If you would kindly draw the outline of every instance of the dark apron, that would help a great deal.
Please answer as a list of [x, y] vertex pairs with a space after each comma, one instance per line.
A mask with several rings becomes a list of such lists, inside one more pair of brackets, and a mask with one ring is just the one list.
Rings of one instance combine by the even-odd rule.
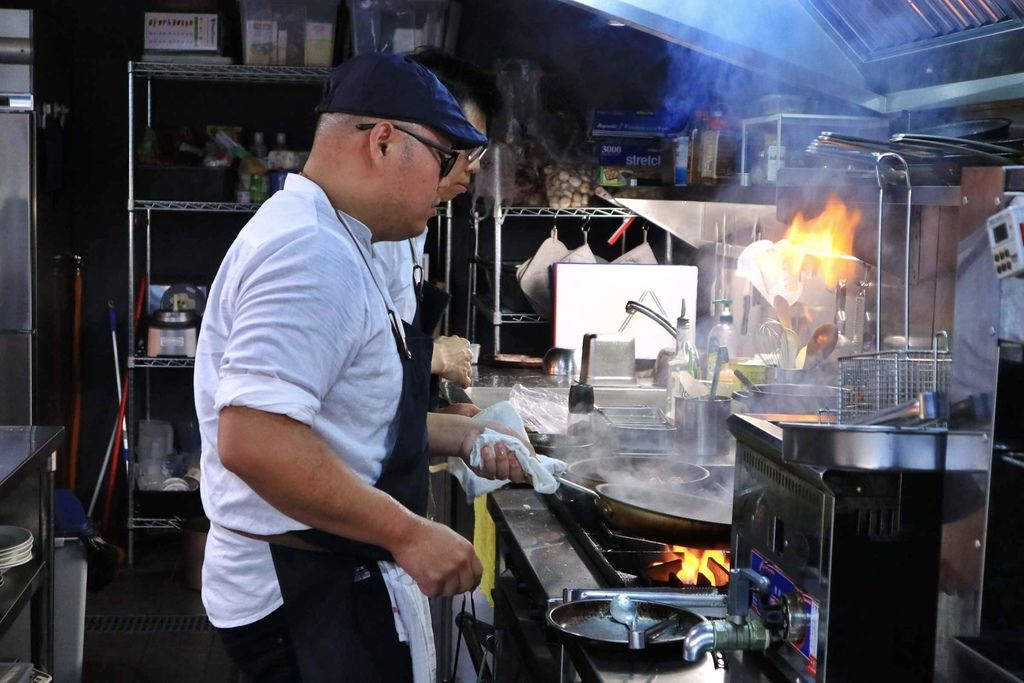
[[412, 280], [417, 300], [417, 308], [413, 322], [414, 326], [420, 331], [431, 336], [443, 317], [451, 298], [450, 293], [437, 287], [431, 283], [424, 280], [422, 267], [417, 261], [415, 251], [411, 240], [408, 241], [413, 268], [413, 275]]
[[[449, 304], [451, 297], [450, 293], [437, 287], [431, 283], [424, 280], [422, 268], [417, 260], [412, 240], [408, 240], [410, 255], [413, 266], [412, 280], [417, 301], [417, 308], [413, 321], [413, 326], [423, 333], [431, 336], [441, 320]], [[436, 411], [441, 405], [440, 377], [432, 375], [430, 379], [429, 400], [429, 410]]]
[[[284, 610], [304, 683], [314, 683], [342, 681], [413, 680], [408, 646], [398, 642], [391, 605], [375, 562], [394, 560], [386, 549], [316, 530], [306, 530], [291, 533], [323, 548], [328, 552], [297, 549], [277, 544], [269, 544], [284, 603]], [[403, 322], [406, 350], [396, 336], [403, 372], [402, 392], [397, 413], [397, 433], [395, 445], [383, 464], [382, 472], [375, 486], [418, 515], [425, 516], [428, 496], [428, 450], [426, 422], [432, 337]], [[393, 326], [397, 319], [389, 309]]]

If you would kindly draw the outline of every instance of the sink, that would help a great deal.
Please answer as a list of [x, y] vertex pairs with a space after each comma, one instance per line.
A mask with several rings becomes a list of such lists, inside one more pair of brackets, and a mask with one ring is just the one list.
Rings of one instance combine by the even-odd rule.
[[[599, 406], [618, 406], [647, 405], [664, 409], [666, 397], [666, 389], [649, 385], [619, 385], [615, 386], [594, 386], [595, 404]], [[512, 387], [473, 386], [465, 391], [479, 407], [485, 408], [501, 401], [507, 400]], [[547, 387], [547, 391], [556, 392], [564, 396], [567, 403], [569, 391], [568, 387]]]

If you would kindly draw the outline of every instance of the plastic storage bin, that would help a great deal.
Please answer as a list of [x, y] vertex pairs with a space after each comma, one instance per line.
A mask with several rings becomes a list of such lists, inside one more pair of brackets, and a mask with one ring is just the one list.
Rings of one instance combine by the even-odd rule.
[[79, 501], [71, 490], [57, 490], [55, 494], [55, 524], [54, 611], [54, 680], [69, 683], [78, 683], [82, 676], [83, 663], [87, 573], [87, 550], [83, 539], [96, 534]]
[[352, 38], [353, 55], [368, 52], [408, 52], [422, 46], [442, 47], [445, 43], [445, 32], [450, 2], [446, 0], [348, 0]]
[[242, 27], [244, 64], [252, 65], [331, 66], [334, 50], [334, 37], [337, 14], [338, 0], [305, 0], [301, 3], [284, 0], [239, 0]]

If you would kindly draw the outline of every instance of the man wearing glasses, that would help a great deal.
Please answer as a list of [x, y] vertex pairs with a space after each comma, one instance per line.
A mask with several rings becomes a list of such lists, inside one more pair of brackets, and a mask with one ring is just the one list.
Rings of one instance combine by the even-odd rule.
[[[402, 242], [376, 242], [373, 249], [383, 268], [389, 291], [400, 317], [427, 333], [433, 333], [448, 306], [450, 296], [424, 279], [423, 259], [427, 235], [425, 230], [421, 235]], [[486, 137], [489, 123], [501, 110], [501, 96], [493, 77], [469, 63], [434, 48], [422, 48], [408, 55], [412, 60], [428, 68], [454, 96], [467, 120]], [[431, 374], [449, 380], [463, 387], [469, 386], [472, 374], [471, 356], [468, 340], [457, 336], [435, 337]], [[460, 152], [449, 173], [440, 181], [438, 202], [445, 203], [467, 191], [486, 151], [486, 145]], [[440, 410], [472, 415], [479, 411], [471, 404], [456, 404]]]
[[[251, 681], [421, 681], [432, 679], [434, 656], [426, 597], [470, 591], [479, 581], [481, 568], [470, 544], [455, 532], [426, 519], [428, 436], [430, 456], [467, 458], [485, 426], [509, 434], [501, 425], [485, 425], [460, 415], [426, 414], [432, 339], [400, 321], [373, 254], [373, 242], [408, 239], [421, 233], [435, 209], [439, 184], [466, 150], [483, 146], [487, 140], [470, 124], [449, 92], [424, 68], [399, 55], [359, 55], [334, 70], [326, 84], [313, 146], [303, 174], [288, 176], [284, 189], [265, 202], [231, 245], [212, 286], [196, 356], [195, 396], [202, 437], [202, 500], [211, 524], [203, 571], [203, 602], [232, 659]], [[483, 452], [483, 476], [524, 481], [522, 470], [509, 449], [500, 444]]]

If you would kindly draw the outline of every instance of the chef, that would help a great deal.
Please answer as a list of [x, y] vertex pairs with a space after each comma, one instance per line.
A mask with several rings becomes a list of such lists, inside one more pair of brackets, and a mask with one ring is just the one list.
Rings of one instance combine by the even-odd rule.
[[[195, 396], [202, 437], [202, 500], [211, 524], [203, 571], [203, 602], [233, 661], [252, 681], [429, 681], [434, 662], [426, 596], [451, 595], [474, 588], [482, 570], [471, 545], [454, 531], [426, 519], [428, 435], [430, 455], [468, 458], [486, 426], [507, 434], [507, 429], [457, 415], [425, 414], [432, 338], [401, 322], [373, 257], [374, 241], [410, 239], [421, 233], [436, 204], [439, 183], [467, 151], [487, 143], [466, 118], [451, 95], [427, 69], [401, 56], [375, 53], [354, 57], [334, 70], [327, 81], [311, 153], [302, 175], [293, 175], [244, 227], [226, 255], [213, 284], [196, 356]], [[523, 481], [522, 469], [504, 444], [483, 449], [482, 476]]]
[[[426, 333], [433, 333], [450, 300], [449, 294], [424, 281], [422, 264], [426, 235], [425, 231], [418, 236], [405, 241], [383, 241], [374, 243], [374, 250], [384, 269], [388, 288], [400, 317]], [[501, 95], [492, 77], [469, 63], [435, 48], [421, 48], [409, 55], [412, 60], [428, 68], [454, 96], [469, 122], [486, 137], [488, 121], [498, 114], [501, 106]], [[443, 336], [435, 339], [432, 361], [432, 373], [466, 388], [471, 379], [471, 357], [468, 340], [455, 336]], [[450, 173], [440, 182], [439, 201], [445, 203], [467, 191], [487, 147], [481, 146], [463, 153]], [[470, 404], [454, 404], [449, 410], [471, 414], [477, 410]]]

